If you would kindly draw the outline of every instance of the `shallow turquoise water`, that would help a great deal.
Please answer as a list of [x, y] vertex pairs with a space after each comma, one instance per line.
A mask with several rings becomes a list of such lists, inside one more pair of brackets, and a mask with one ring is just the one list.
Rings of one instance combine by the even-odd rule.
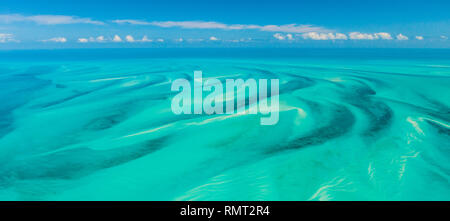
[[[450, 200], [450, 50], [406, 50], [380, 49], [376, 50], [262, 49], [140, 50], [92, 50], [20, 51], [0, 51], [0, 200]], [[271, 126], [260, 126], [260, 115], [174, 115], [170, 109], [171, 99], [175, 94], [170, 90], [171, 82], [178, 78], [191, 78], [194, 70], [203, 70], [203, 77], [238, 78], [280, 78], [280, 115], [278, 124]]]

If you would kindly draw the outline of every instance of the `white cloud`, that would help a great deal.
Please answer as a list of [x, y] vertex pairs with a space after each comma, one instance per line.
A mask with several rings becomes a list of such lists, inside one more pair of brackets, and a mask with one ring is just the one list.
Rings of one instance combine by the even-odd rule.
[[103, 36], [99, 36], [95, 38], [94, 37], [82, 38], [78, 38], [78, 42], [81, 43], [96, 42], [105, 42], [108, 40]]
[[33, 22], [37, 24], [44, 25], [70, 24], [75, 24], [79, 23], [88, 24], [103, 25], [104, 23], [100, 21], [93, 20], [89, 18], [82, 18], [74, 16], [58, 15], [42, 15], [26, 16], [18, 14], [0, 14], [0, 22], [3, 23], [26, 22]]
[[406, 36], [402, 34], [399, 34], [396, 36], [397, 40], [407, 40], [410, 39]]
[[339, 33], [334, 34], [332, 33], [321, 33], [313, 32], [310, 32], [302, 34], [302, 37], [305, 39], [318, 40], [347, 40], [348, 38], [345, 34]]
[[323, 32], [328, 31], [327, 29], [310, 25], [293, 24], [279, 25], [263, 25], [241, 24], [226, 24], [217, 22], [209, 21], [154, 21], [150, 22], [139, 20], [127, 19], [122, 20], [113, 20], [112, 22], [119, 24], [145, 25], [151, 25], [165, 28], [169, 28], [176, 27], [190, 29], [213, 29], [236, 30], [241, 30], [254, 29], [262, 31], [275, 32], [305, 33], [306, 32]]
[[[330, 31], [321, 27], [317, 27], [310, 25], [305, 25], [290, 24], [286, 25], [280, 25], [282, 26], [275, 25], [255, 26], [251, 28], [245, 28], [248, 29], [258, 29], [262, 31], [279, 32], [301, 33], [310, 32], [325, 32]], [[248, 26], [246, 27], [250, 27], [252, 26]]]
[[183, 42], [185, 40], [183, 38], [179, 38], [174, 40], [177, 42]]
[[272, 36], [275, 38], [279, 40], [284, 40], [285, 38], [285, 36], [279, 33], [276, 33]]
[[114, 23], [121, 24], [125, 24], [142, 25], [151, 25], [151, 23], [149, 22], [139, 20], [125, 19], [123, 20], [115, 20], [111, 21]]
[[5, 33], [0, 33], [0, 43], [15, 42], [19, 42], [18, 40], [14, 39], [14, 35], [13, 34]]
[[390, 33], [382, 32], [374, 34], [382, 39], [387, 40], [391, 40], [393, 39]]
[[439, 37], [441, 37], [441, 39], [446, 40], [448, 39], [448, 37], [443, 35]]
[[117, 35], [115, 35], [113, 39], [113, 42], [122, 42], [122, 39]]
[[98, 36], [96, 39], [97, 42], [102, 42], [106, 41], [105, 37], [103, 36]]
[[240, 42], [249, 42], [253, 39], [249, 38], [242, 38], [238, 39], [224, 40], [227, 42], [237, 43]]
[[154, 21], [150, 22], [139, 20], [128, 19], [125, 19], [121, 20], [113, 20], [112, 22], [119, 24], [145, 25], [150, 25], [162, 27], [167, 28], [177, 27], [189, 29], [244, 29], [244, 25], [229, 25], [221, 23], [215, 22], [193, 21]]
[[203, 39], [190, 39], [192, 38], [186, 40], [189, 42], [202, 42], [205, 40]]
[[372, 34], [356, 32], [353, 32], [349, 33], [349, 35], [350, 39], [357, 40], [372, 40], [379, 39], [379, 36], [376, 34]]
[[86, 38], [79, 38], [78, 41], [80, 43], [86, 43], [90, 41]]
[[67, 42], [67, 39], [64, 37], [54, 37], [56, 38], [45, 39], [47, 40], [42, 40], [42, 42], [52, 42], [63, 43]]
[[393, 38], [390, 33], [385, 32], [371, 33], [364, 33], [356, 32], [353, 32], [349, 33], [349, 38], [353, 40], [376, 40], [380, 39], [385, 40], [392, 40]]
[[414, 37], [418, 40], [423, 40], [425, 38], [422, 36], [416, 36]]
[[126, 37], [126, 41], [129, 42], [135, 42], [134, 38], [130, 35], [127, 35]]
[[220, 40], [216, 37], [212, 36], [208, 39], [211, 41], [217, 41]]
[[335, 39], [342, 40], [346, 40], [349, 38], [344, 34], [340, 33], [336, 33], [335, 38]]
[[328, 38], [326, 34], [320, 34], [316, 32], [308, 32], [310, 33], [305, 33], [301, 36], [305, 39], [320, 40], [328, 40]]
[[160, 39], [156, 39], [157, 42], [164, 42], [164, 39], [158, 38]]
[[143, 38], [139, 41], [142, 42], [153, 42], [153, 40], [152, 39], [148, 39], [148, 37], [147, 36], [143, 36]]
[[287, 39], [290, 40], [294, 40], [293, 36], [291, 35], [293, 34], [286, 34]]
[[156, 26], [167, 28], [174, 27], [178, 27], [192, 29], [242, 29], [239, 27], [234, 27], [224, 24], [216, 22], [211, 22], [183, 21], [178, 22], [174, 21], [169, 21], [161, 22], [155, 21], [157, 22], [152, 22], [149, 24]]
[[221, 23], [215, 22], [192, 21], [164, 21], [162, 22], [156, 21], [149, 23], [152, 25], [167, 28], [174, 27], [178, 27], [190, 29], [244, 29], [244, 26], [238, 25], [229, 25]]

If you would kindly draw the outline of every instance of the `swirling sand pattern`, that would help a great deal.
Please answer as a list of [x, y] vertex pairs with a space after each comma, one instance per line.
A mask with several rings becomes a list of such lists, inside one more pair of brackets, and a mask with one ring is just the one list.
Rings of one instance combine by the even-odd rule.
[[[260, 58], [247, 60], [213, 59], [131, 59], [118, 61], [86, 62], [57, 62], [41, 64], [5, 64], [1, 66], [0, 143], [0, 200], [450, 200], [450, 72], [445, 63], [427, 64], [431, 61], [388, 61], [348, 60], [344, 63], [327, 60], [295, 60], [278, 61]], [[229, 78], [280, 78], [280, 122], [272, 126], [260, 126], [259, 121], [261, 115], [174, 115], [169, 106], [175, 93], [170, 90], [171, 82], [179, 77], [192, 81], [192, 71], [202, 69], [204, 77], [216, 77], [221, 80]]]

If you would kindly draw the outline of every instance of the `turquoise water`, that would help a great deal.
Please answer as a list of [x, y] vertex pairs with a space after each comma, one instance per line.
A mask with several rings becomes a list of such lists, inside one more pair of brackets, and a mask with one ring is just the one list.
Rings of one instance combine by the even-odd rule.
[[[0, 51], [0, 200], [450, 200], [450, 50], [376, 49], [141, 49], [98, 49], [92, 50], [18, 51]], [[170, 89], [172, 80], [179, 78], [191, 79], [194, 70], [203, 70], [203, 77], [280, 79], [280, 111], [278, 124], [271, 126], [260, 126], [260, 115], [174, 115], [171, 110], [171, 99], [175, 94]]]

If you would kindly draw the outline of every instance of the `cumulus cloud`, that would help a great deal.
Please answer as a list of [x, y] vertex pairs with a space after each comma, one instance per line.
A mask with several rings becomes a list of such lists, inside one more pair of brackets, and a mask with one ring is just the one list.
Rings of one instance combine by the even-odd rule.
[[326, 34], [320, 34], [316, 32], [308, 32], [310, 33], [305, 33], [301, 36], [305, 39], [320, 40], [327, 40], [328, 38]]
[[448, 37], [443, 35], [439, 37], [442, 39], [445, 40], [449, 39], [448, 38]]
[[279, 40], [284, 40], [285, 38], [285, 36], [279, 33], [276, 33], [272, 36], [275, 38]]
[[[133, 39], [135, 38], [130, 35], [127, 35], [125, 39], [128, 42], [151, 42], [155, 41], [153, 39], [149, 39], [146, 35], [144, 36], [140, 39]], [[165, 40], [161, 39], [157, 39], [156, 41], [157, 41], [161, 42]]]
[[349, 35], [350, 39], [357, 40], [374, 40], [379, 38], [378, 35], [374, 34], [363, 33], [357, 32], [353, 32], [349, 33]]
[[160, 39], [156, 39], [157, 42], [164, 42], [164, 39], [158, 38]]
[[410, 39], [406, 36], [402, 34], [399, 34], [396, 36], [397, 40], [407, 40]]
[[318, 40], [347, 40], [348, 38], [345, 34], [339, 33], [334, 34], [332, 33], [321, 33], [313, 32], [310, 32], [302, 34], [302, 37], [305, 39]]
[[422, 36], [416, 36], [414, 37], [418, 40], [423, 40], [425, 38]]
[[329, 31], [322, 27], [315, 26], [311, 25], [291, 24], [281, 25], [263, 25], [241, 24], [227, 24], [211, 21], [155, 21], [149, 22], [141, 20], [125, 19], [121, 20], [113, 20], [112, 22], [119, 24], [145, 25], [149, 25], [167, 28], [176, 27], [190, 29], [213, 29], [236, 30], [243, 30], [254, 29], [262, 31], [275, 32], [303, 33], [306, 32], [314, 32], [312, 31], [320, 32]]
[[[272, 36], [275, 38], [279, 40], [287, 40], [291, 41], [296, 39], [294, 37], [293, 35], [289, 33], [289, 34], [284, 35], [280, 33], [276, 33]], [[242, 41], [246, 41], [245, 39], [241, 39]]]
[[347, 35], [340, 33], [336, 33], [335, 35], [335, 39], [342, 40], [347, 40], [348, 39]]
[[217, 41], [220, 39], [216, 38], [218, 37], [212, 36], [208, 39], [211, 41]]
[[113, 42], [122, 42], [122, 39], [117, 35], [115, 35], [113, 39]]
[[[112, 38], [107, 38], [103, 36], [99, 36], [95, 38], [93, 37], [83, 38], [79, 38], [78, 41], [80, 43], [96, 42], [100, 43], [105, 42], [122, 42], [124, 41], [132, 43], [135, 42], [151, 42], [155, 41], [152, 39], [148, 39], [148, 37], [144, 35], [142, 39], [136, 39], [131, 35], [129, 35], [125, 36], [125, 39], [122, 39], [120, 36], [116, 35], [111, 39]], [[165, 40], [159, 39], [160, 43], [161, 42]]]
[[179, 38], [174, 40], [177, 42], [183, 42], [185, 40], [183, 38]]
[[80, 43], [86, 43], [90, 41], [86, 38], [79, 38], [78, 41]]
[[139, 41], [144, 42], [152, 42], [153, 40], [152, 39], [148, 39], [148, 37], [147, 36], [143, 36], [143, 38]]
[[42, 42], [52, 42], [63, 43], [67, 42], [67, 39], [64, 37], [54, 37], [56, 38], [45, 39], [47, 40], [42, 40]]
[[95, 38], [94, 37], [82, 38], [78, 38], [78, 42], [81, 43], [96, 42], [107, 42], [108, 40], [103, 36], [99, 36]]
[[373, 33], [364, 33], [356, 32], [353, 32], [349, 33], [349, 38], [353, 40], [375, 40], [379, 39], [386, 40], [392, 40], [393, 38], [390, 33], [385, 32]]
[[390, 33], [382, 32], [374, 34], [382, 39], [387, 40], [391, 40], [393, 39]]
[[97, 42], [102, 42], [106, 41], [105, 37], [103, 36], [98, 36], [96, 39]]
[[130, 35], [127, 35], [126, 37], [126, 41], [129, 42], [135, 42], [134, 38]]
[[286, 34], [286, 38], [289, 40], [294, 40], [293, 35], [291, 34]]
[[74, 16], [60, 15], [40, 15], [26, 16], [19, 14], [0, 14], [0, 22], [3, 23], [26, 22], [33, 22], [40, 25], [47, 25], [70, 24], [78, 24], [76, 23], [89, 24], [102, 25], [105, 23], [104, 22], [93, 20], [89, 18], [82, 18]]
[[14, 39], [14, 35], [13, 34], [5, 33], [0, 33], [0, 43], [15, 42], [19, 42], [18, 40]]

